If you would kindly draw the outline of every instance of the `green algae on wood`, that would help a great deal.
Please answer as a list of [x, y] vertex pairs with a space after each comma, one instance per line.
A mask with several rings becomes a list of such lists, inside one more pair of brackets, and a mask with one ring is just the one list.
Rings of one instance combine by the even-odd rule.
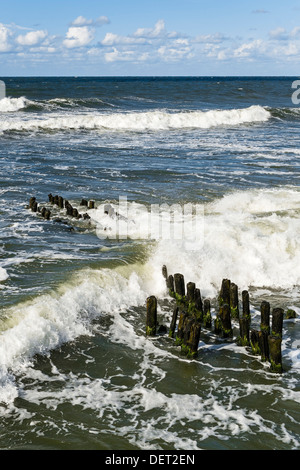
[[146, 305], [147, 309], [146, 316], [146, 335], [149, 336], [155, 336], [156, 332], [157, 324], [157, 300], [155, 296], [151, 296], [147, 298]]

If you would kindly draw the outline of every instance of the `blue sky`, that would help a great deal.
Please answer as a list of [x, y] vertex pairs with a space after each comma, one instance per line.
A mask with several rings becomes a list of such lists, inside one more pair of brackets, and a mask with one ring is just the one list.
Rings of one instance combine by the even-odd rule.
[[300, 0], [260, 0], [153, 0], [149, 1], [137, 0], [12, 0], [0, 1], [0, 77], [13, 76], [73, 75], [77, 76], [136, 75], [194, 75], [198, 76], [213, 75], [299, 75], [300, 57]]

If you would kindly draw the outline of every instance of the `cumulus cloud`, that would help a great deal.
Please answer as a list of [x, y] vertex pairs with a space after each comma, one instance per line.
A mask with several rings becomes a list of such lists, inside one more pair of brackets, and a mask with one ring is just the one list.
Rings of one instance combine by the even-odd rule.
[[66, 34], [66, 38], [63, 42], [64, 46], [70, 49], [74, 48], [81, 47], [88, 45], [94, 38], [94, 33], [92, 29], [87, 26], [81, 26], [75, 27], [71, 26], [68, 30]]
[[23, 46], [33, 46], [40, 43], [43, 40], [47, 37], [48, 32], [43, 30], [40, 30], [36, 31], [31, 31], [24, 35], [21, 35], [17, 36], [16, 41], [19, 44]]
[[86, 19], [86, 18], [82, 16], [78, 16], [71, 24], [73, 26], [101, 26], [105, 24], [109, 24], [110, 22], [110, 20], [105, 16], [101, 16], [95, 20], [90, 19]]

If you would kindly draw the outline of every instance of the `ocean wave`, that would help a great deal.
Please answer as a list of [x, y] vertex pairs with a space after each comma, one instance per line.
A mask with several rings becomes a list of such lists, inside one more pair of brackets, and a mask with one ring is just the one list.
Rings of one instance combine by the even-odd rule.
[[8, 120], [0, 122], [0, 132], [13, 131], [59, 131], [84, 130], [119, 131], [151, 131], [185, 129], [207, 129], [220, 126], [234, 126], [268, 121], [271, 115], [267, 110], [260, 106], [250, 106], [252, 107], [242, 109], [222, 110], [179, 112], [174, 113], [163, 111], [116, 113], [60, 114], [48, 116], [42, 116], [34, 119], [30, 118]]
[[8, 113], [15, 112], [21, 110], [23, 110], [29, 106], [33, 104], [33, 102], [29, 100], [24, 97], [15, 98], [11, 98], [7, 97], [0, 100], [0, 113]]

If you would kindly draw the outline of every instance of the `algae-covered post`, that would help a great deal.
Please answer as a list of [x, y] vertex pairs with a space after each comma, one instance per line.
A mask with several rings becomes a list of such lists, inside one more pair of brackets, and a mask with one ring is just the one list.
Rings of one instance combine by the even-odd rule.
[[157, 324], [157, 299], [155, 296], [151, 296], [147, 298], [146, 305], [147, 309], [146, 316], [146, 335], [149, 336], [155, 336], [156, 332]]
[[238, 290], [238, 286], [234, 283], [232, 282], [230, 285], [230, 299], [231, 315], [233, 319], [238, 319], [239, 317], [239, 307]]
[[187, 302], [195, 302], [195, 292], [196, 286], [194, 282], [190, 282], [187, 284], [186, 297]]
[[188, 315], [186, 312], [182, 311], [180, 314], [178, 326], [176, 338], [176, 344], [180, 345], [181, 344], [182, 344], [184, 333], [184, 328], [185, 322], [188, 317]]
[[245, 291], [242, 291], [242, 299], [243, 313], [243, 317], [247, 318], [250, 326], [251, 321], [250, 308], [249, 293], [247, 290], [243, 290]]
[[261, 360], [264, 361], [268, 361], [269, 359], [269, 354], [268, 337], [270, 333], [270, 303], [266, 301], [262, 301], [260, 309], [261, 313], [261, 319], [259, 337], [259, 344], [261, 355]]
[[269, 334], [268, 341], [269, 349], [269, 353], [271, 365], [271, 371], [277, 373], [283, 373], [282, 362], [281, 345], [282, 341], [281, 337], [270, 335]]
[[177, 273], [175, 274], [174, 275], [174, 279], [175, 293], [178, 297], [178, 300], [181, 300], [184, 296], [185, 298], [185, 286], [184, 277], [182, 274], [178, 273]]
[[233, 332], [231, 322], [231, 312], [229, 304], [225, 304], [222, 306], [222, 310], [220, 313], [221, 324], [222, 334], [224, 338], [228, 338], [233, 336]]
[[175, 290], [174, 283], [174, 279], [173, 275], [169, 275], [166, 281], [167, 288], [169, 291], [169, 295], [173, 297], [174, 295]]
[[282, 338], [283, 320], [284, 314], [284, 310], [281, 308], [274, 308], [272, 312], [272, 336], [276, 336]]
[[231, 305], [230, 304], [230, 291], [231, 281], [228, 279], [223, 279], [219, 296], [219, 305], [221, 306], [225, 304]]
[[260, 346], [260, 337], [259, 333], [261, 333], [257, 330], [253, 329], [250, 332], [250, 343], [252, 350], [253, 354], [258, 355], [261, 353]]
[[194, 319], [190, 317], [185, 320], [184, 329], [183, 342], [182, 340], [181, 350], [188, 358], [192, 358], [196, 357], [198, 351], [198, 347], [200, 339], [201, 329], [201, 323]]
[[89, 203], [88, 208], [90, 209], [94, 209], [95, 207], [95, 201], [94, 200], [90, 200]]
[[177, 306], [175, 306], [173, 312], [170, 328], [169, 332], [169, 336], [173, 338], [175, 333], [176, 325], [179, 309], [179, 307]]
[[249, 322], [247, 318], [248, 317], [242, 316], [239, 320], [240, 331], [240, 335], [237, 342], [238, 342], [239, 345], [244, 346], [248, 346], [249, 344], [250, 339], [249, 336]]
[[205, 299], [203, 305], [203, 326], [206, 328], [211, 328], [212, 322], [211, 310], [210, 299]]

